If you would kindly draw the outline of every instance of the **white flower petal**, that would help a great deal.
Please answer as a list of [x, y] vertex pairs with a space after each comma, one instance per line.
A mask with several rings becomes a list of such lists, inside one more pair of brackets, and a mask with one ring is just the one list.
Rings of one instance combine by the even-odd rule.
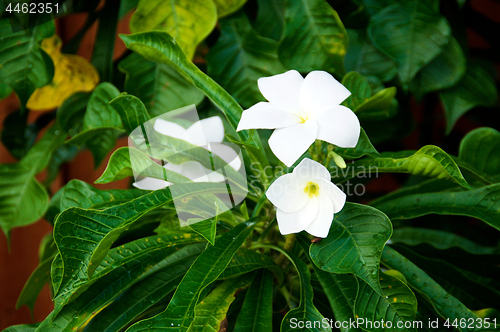
[[242, 164], [242, 162], [238, 155], [238, 154], [234, 149], [227, 145], [219, 143], [210, 143], [209, 146], [209, 150], [226, 162], [235, 170], [239, 170]]
[[354, 112], [352, 112], [349, 108], [342, 106], [336, 106], [325, 111], [316, 118], [319, 127], [317, 139], [319, 139], [344, 148], [352, 148], [356, 146], [360, 135], [360, 124], [358, 119]]
[[168, 186], [172, 185], [172, 183], [164, 180], [147, 177], [145, 178], [133, 183], [133, 186], [139, 189], [148, 190], [156, 190], [165, 188]]
[[158, 132], [164, 135], [172, 137], [179, 139], [183, 139], [184, 135], [185, 135], [186, 129], [179, 125], [173, 122], [166, 121], [162, 119], [157, 119], [154, 125], [154, 129]]
[[325, 192], [331, 200], [333, 204], [333, 212], [336, 213], [342, 210], [345, 204], [346, 200], [346, 194], [341, 190], [333, 183], [331, 181], [321, 180], [319, 184], [320, 190], [320, 195]]
[[328, 170], [323, 165], [316, 161], [312, 160], [308, 158], [304, 158], [294, 169], [292, 173], [298, 176], [308, 182], [312, 180], [310, 179], [321, 178], [329, 181], [331, 180], [331, 176]]
[[299, 96], [302, 84], [304, 80], [300, 73], [295, 70], [291, 70], [281, 74], [268, 77], [263, 77], [258, 79], [258, 87], [262, 94], [272, 105], [281, 110], [288, 113], [297, 115], [301, 113], [301, 106]]
[[219, 143], [223, 141], [224, 135], [224, 128], [223, 123], [220, 117], [216, 116], [213, 116], [208, 118], [198, 121], [193, 124], [186, 130], [185, 135], [183, 139], [194, 145], [203, 146], [210, 142], [214, 142]]
[[268, 142], [271, 149], [278, 159], [282, 161], [286, 166], [290, 167], [304, 153], [317, 138], [318, 125], [315, 121], [311, 120], [304, 123], [295, 124], [295, 125], [289, 127], [276, 129], [271, 136]]
[[249, 129], [272, 129], [290, 126], [294, 124], [299, 123], [300, 119], [298, 116], [282, 111], [271, 104], [267, 102], [259, 102], [242, 113], [242, 116], [238, 124], [237, 131]]
[[279, 209], [277, 211], [277, 215], [276, 215], [279, 228], [282, 235], [286, 235], [292, 233], [297, 233], [305, 229], [315, 218], [318, 213], [318, 200], [316, 196], [309, 199], [303, 208], [295, 212], [287, 213]]
[[203, 165], [196, 161], [188, 161], [174, 168], [180, 169], [177, 167], [181, 166], [182, 167], [179, 173], [184, 176], [190, 179], [194, 182], [219, 182], [225, 180], [224, 176], [212, 170], [207, 169]]
[[[323, 238], [327, 237], [333, 220], [334, 212], [334, 208], [329, 196], [325, 194], [320, 194], [316, 197], [318, 197], [318, 213], [314, 219], [305, 229], [308, 233], [314, 236]], [[322, 188], [320, 186], [320, 191]]]
[[295, 182], [295, 175], [290, 173], [282, 176], [275, 180], [267, 190], [266, 195], [270, 202], [285, 213], [292, 213], [304, 207], [308, 200], [308, 194], [301, 188], [296, 187]]
[[324, 110], [340, 104], [343, 101], [352, 93], [347, 89], [332, 76], [328, 73], [323, 71], [313, 71], [307, 75], [301, 88], [300, 95], [300, 100], [302, 107], [309, 115], [314, 117], [320, 114]]

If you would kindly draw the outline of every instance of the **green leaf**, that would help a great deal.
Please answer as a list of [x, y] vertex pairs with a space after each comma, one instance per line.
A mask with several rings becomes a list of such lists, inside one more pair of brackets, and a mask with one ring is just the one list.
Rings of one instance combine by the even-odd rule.
[[130, 29], [133, 33], [159, 30], [167, 32], [173, 37], [188, 60], [192, 59], [197, 46], [214, 28], [217, 21], [217, 9], [213, 1], [195, 0], [173, 0], [169, 1], [155, 0], [140, 0], [134, 13], [130, 20]]
[[[358, 283], [355, 276], [350, 274], [336, 274], [326, 272], [318, 268], [309, 255], [310, 243], [305, 237], [299, 235], [298, 241], [303, 250], [306, 254], [323, 289], [335, 316], [335, 320], [341, 322], [350, 321], [354, 321], [355, 319], [353, 308], [358, 289]], [[358, 332], [363, 331], [359, 328], [342, 325], [340, 327], [341, 332]]]
[[6, 116], [3, 122], [3, 127], [1, 131], [1, 140], [4, 146], [7, 148], [11, 155], [18, 159], [22, 159], [33, 145], [40, 128], [36, 124], [27, 125], [28, 112], [14, 111]]
[[372, 205], [383, 211], [392, 219], [410, 219], [429, 214], [454, 215], [463, 215], [477, 218], [482, 220], [491, 226], [500, 229], [500, 184], [494, 184], [476, 189], [464, 191], [413, 194], [393, 199], [379, 200]]
[[[148, 212], [153, 210], [172, 201], [172, 197], [168, 188], [151, 192], [122, 204], [111, 207], [104, 210], [88, 210], [76, 207], [70, 208], [60, 213], [56, 220], [54, 228], [54, 238], [60, 252], [64, 269], [60, 285], [55, 291], [56, 296], [63, 292], [67, 292], [89, 281], [93, 273], [106, 254], [113, 243], [132, 223]], [[180, 184], [176, 192], [176, 199], [180, 199], [194, 195], [203, 195], [203, 193], [212, 193], [227, 192], [226, 184], [210, 183]]]
[[98, 72], [102, 82], [110, 82], [113, 77], [113, 59], [115, 44], [116, 32], [119, 12], [121, 1], [119, 0], [107, 0], [99, 14], [99, 18], [98, 29], [93, 47], [92, 58], [92, 64]]
[[[327, 331], [331, 332], [330, 326], [324, 326], [322, 322], [324, 318], [314, 305], [313, 302], [314, 293], [311, 284], [311, 274], [305, 263], [293, 254], [281, 251], [284, 255], [288, 257], [296, 269], [300, 279], [300, 303], [298, 307], [290, 310], [283, 319], [281, 323], [281, 332], [296, 331]], [[297, 329], [297, 326], [294, 327], [293, 321], [304, 323], [303, 327]]]
[[342, 79], [341, 83], [352, 93], [342, 104], [347, 107], [354, 111], [361, 105], [367, 101], [372, 95], [372, 90], [369, 84], [367, 79], [361, 74], [357, 72], [352, 71], [347, 73]]
[[466, 73], [456, 85], [439, 93], [446, 111], [447, 127], [447, 133], [450, 133], [457, 120], [464, 114], [471, 109], [477, 106], [493, 106], [497, 99], [497, 92], [494, 80], [490, 73], [480, 66], [471, 64], [467, 66]]
[[[385, 247], [382, 253], [382, 260], [383, 264], [393, 269], [398, 271], [404, 275], [408, 284], [426, 298], [430, 302], [441, 317], [448, 318], [452, 321], [455, 319], [467, 319], [471, 318], [475, 319], [478, 317], [454, 297], [449, 294], [435, 281], [431, 278], [422, 270], [399, 253], [394, 248]], [[463, 331], [474, 331], [466, 327], [459, 330]]]
[[459, 154], [459, 158], [470, 164], [479, 170], [493, 176], [500, 174], [500, 132], [492, 128], [484, 127], [482, 128], [478, 128], [468, 133], [462, 140], [460, 144]]
[[279, 284], [282, 284], [284, 277], [282, 268], [273, 261], [269, 256], [261, 254], [255, 251], [244, 248], [240, 248], [235, 254], [229, 264], [219, 277], [221, 279], [235, 278], [259, 269], [267, 269], [273, 273], [278, 281]]
[[249, 332], [272, 331], [272, 321], [273, 283], [273, 279], [271, 273], [266, 270], [261, 270], [255, 274], [255, 276], [246, 294], [241, 310], [239, 314], [233, 332]]
[[152, 116], [157, 116], [169, 111], [174, 110], [192, 104], [199, 104], [204, 98], [204, 94], [170, 65], [148, 61], [139, 54], [135, 52], [119, 62], [118, 69], [126, 74], [125, 86], [124, 90], [129, 93], [136, 96], [143, 101]]
[[30, 324], [14, 325], [7, 328], [2, 331], [4, 332], [33, 332], [37, 330], [40, 323], [33, 323], [35, 324]]
[[229, 307], [235, 299], [235, 294], [239, 289], [246, 288], [252, 280], [251, 275], [247, 275], [242, 277], [227, 280], [218, 286], [206, 297], [198, 304], [196, 305], [194, 318], [188, 329], [189, 332], [219, 331], [221, 322], [226, 316]]
[[96, 272], [96, 276], [88, 283], [79, 289], [63, 298], [56, 298], [55, 310], [45, 319], [41, 326], [42, 330], [60, 331], [76, 329], [82, 325], [97, 312], [109, 304], [114, 300], [121, 301], [120, 295], [136, 283], [160, 272], [165, 278], [163, 282], [172, 290], [175, 286], [170, 281], [179, 281], [179, 277], [185, 274], [196, 257], [202, 252], [204, 247], [203, 243], [181, 246], [187, 243], [192, 243], [202, 239], [178, 235], [170, 235], [168, 236], [143, 238], [111, 250]]
[[393, 79], [397, 73], [397, 67], [396, 62], [377, 48], [369, 39], [366, 34], [365, 30], [359, 30], [347, 29], [349, 40], [349, 45], [344, 60], [345, 66], [347, 71], [354, 71], [366, 76], [374, 76], [385, 82]]
[[115, 146], [117, 137], [123, 128], [120, 117], [114, 109], [109, 103], [113, 99], [119, 95], [119, 91], [111, 84], [106, 82], [98, 85], [91, 94], [87, 107], [83, 121], [83, 128], [81, 132], [70, 139], [67, 143], [79, 146], [84, 145], [91, 151], [94, 159], [94, 166], [97, 167], [101, 162], [109, 151]]
[[0, 192], [0, 227], [8, 238], [11, 229], [14, 227], [24, 226], [34, 222], [43, 216], [48, 204], [48, 194], [45, 188], [36, 180], [35, 175], [43, 170], [47, 165], [54, 150], [63, 143], [66, 135], [56, 126], [52, 126], [19, 163], [5, 164], [0, 165], [0, 177], [1, 181]]
[[145, 192], [137, 189], [123, 190], [100, 190], [93, 187], [85, 182], [74, 179], [64, 186], [60, 200], [60, 211], [63, 211], [72, 207], [79, 207], [84, 209], [97, 208], [101, 209], [110, 206], [122, 204], [139, 197], [145, 194]]
[[144, 105], [140, 99], [132, 95], [123, 94], [111, 100], [109, 103], [115, 110], [121, 118], [121, 122], [125, 130], [129, 134], [135, 129], [141, 126], [146, 122], [150, 120], [149, 115]]
[[1, 100], [7, 97], [12, 93], [12, 89], [6, 84], [1, 81], [0, 82], [0, 100]]
[[57, 109], [57, 113], [56, 117], [58, 126], [73, 136], [77, 134], [80, 130], [83, 123], [83, 119], [85, 115], [85, 112], [91, 93], [77, 92], [64, 101], [62, 105]]
[[30, 310], [33, 316], [34, 306], [39, 294], [45, 285], [49, 282], [50, 278], [50, 274], [51, 264], [54, 257], [52, 256], [42, 261], [32, 273], [23, 288], [16, 303], [16, 309], [18, 309], [25, 304]]
[[348, 43], [348, 37], [344, 27], [336, 11], [324, 0], [291, 0], [286, 2], [284, 35], [282, 39], [278, 50], [279, 58], [286, 67], [296, 69], [300, 71], [307, 72], [319, 69], [337, 73], [341, 75], [345, 72], [343, 63]]
[[333, 273], [352, 273], [361, 278], [381, 295], [381, 289], [379, 283], [379, 272], [380, 256], [385, 244], [392, 234], [392, 225], [388, 217], [378, 210], [367, 206], [347, 202], [341, 212], [335, 215], [328, 237], [324, 239], [319, 243], [311, 245], [310, 254], [313, 261], [322, 270]]
[[159, 330], [182, 331], [186, 331], [193, 320], [194, 310], [201, 292], [210, 284], [215, 281], [224, 270], [231, 260], [233, 256], [249, 235], [255, 224], [254, 222], [244, 222], [225, 234], [216, 242], [214, 246], [208, 246], [193, 264], [177, 288], [166, 310], [152, 318], [141, 321], [129, 328], [130, 331], [148, 331], [152, 329]]
[[193, 219], [189, 219], [188, 222], [189, 227], [196, 233], [204, 237], [211, 245], [215, 244], [216, 229], [219, 211], [217, 206], [215, 210], [216, 212], [216, 216], [205, 220], [201, 220], [200, 218]]
[[33, 92], [37, 89], [51, 82], [54, 72], [54, 67], [51, 59], [45, 52], [41, 50], [40, 44], [42, 39], [52, 36], [55, 32], [55, 28], [53, 20], [43, 24], [37, 25], [35, 28], [13, 33], [10, 20], [6, 18], [0, 20], [0, 34], [2, 37], [2, 42], [0, 48], [0, 80], [14, 90], [20, 102], [21, 110], [24, 110], [26, 103]]
[[398, 65], [399, 76], [404, 85], [409, 84], [417, 72], [439, 54], [448, 42], [451, 32], [449, 24], [436, 7], [436, 3], [431, 0], [411, 0], [396, 3], [380, 11], [371, 18], [368, 32], [371, 39], [377, 47], [396, 61]]
[[[380, 273], [380, 283], [383, 295], [376, 293], [368, 284], [361, 280], [358, 280], [359, 284], [358, 292], [355, 303], [355, 312], [356, 316], [372, 323], [379, 322], [392, 322], [391, 327], [381, 328], [369, 327], [371, 326], [365, 323], [365, 330], [370, 331], [415, 331], [415, 329], [404, 328], [404, 323], [415, 321], [417, 306], [417, 299], [405, 282], [396, 277], [389, 274], [398, 271], [390, 270], [385, 273]], [[402, 324], [403, 328], [398, 328], [398, 324]]]
[[253, 25], [256, 31], [258, 31], [261, 36], [273, 39], [279, 41], [281, 38], [284, 27], [284, 0], [257, 0], [258, 6], [257, 16]]
[[220, 19], [231, 14], [235, 12], [239, 9], [245, 4], [247, 0], [213, 0], [216, 6], [217, 10], [218, 18]]
[[382, 155], [382, 158], [369, 159], [365, 159], [357, 161], [352, 166], [361, 172], [370, 171], [372, 167], [376, 172], [386, 172], [407, 173], [452, 181], [460, 185], [465, 188], [471, 188], [462, 175], [459, 168], [450, 156], [437, 146], [428, 145], [423, 147], [412, 155], [402, 158], [397, 157], [407, 155], [410, 151], [393, 154], [391, 159], [391, 154], [386, 153]]
[[361, 128], [360, 136], [358, 142], [354, 148], [341, 148], [333, 145], [333, 151], [343, 157], [351, 159], [355, 159], [360, 158], [366, 155], [370, 156], [375, 158], [380, 155], [376, 149], [373, 146], [365, 132], [363, 128]]
[[239, 12], [230, 17], [220, 21], [221, 35], [216, 44], [212, 47], [207, 55], [207, 68], [208, 74], [223, 87], [242, 105], [247, 108], [264, 99], [258, 88], [257, 81], [260, 77], [272, 76], [287, 71], [278, 58], [277, 51], [278, 43], [271, 39], [259, 36], [257, 32], [253, 29], [245, 13]]
[[403, 243], [411, 246], [415, 246], [424, 243], [431, 245], [437, 249], [443, 250], [457, 247], [463, 249], [468, 252], [474, 254], [491, 254], [495, 252], [495, 248], [483, 246], [458, 235], [448, 232], [439, 230], [413, 227], [396, 228], [392, 234], [391, 241], [394, 243]]
[[426, 93], [451, 87], [452, 86], [457, 83], [464, 74], [466, 69], [466, 60], [460, 45], [454, 37], [451, 37], [447, 45], [440, 54], [420, 70], [413, 80], [410, 87], [412, 91], [416, 94], [417, 98], [421, 99]]

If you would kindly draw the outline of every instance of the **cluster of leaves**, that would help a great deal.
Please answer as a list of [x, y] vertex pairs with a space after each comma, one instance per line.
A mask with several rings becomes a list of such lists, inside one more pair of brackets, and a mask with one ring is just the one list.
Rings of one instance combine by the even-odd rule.
[[[23, 16], [0, 20], [0, 98], [16, 92], [21, 109], [6, 118], [1, 138], [19, 163], [0, 165], [0, 226], [7, 237], [12, 228], [27, 225], [43, 217], [54, 225], [53, 233], [46, 237], [40, 247], [40, 261], [16, 303], [32, 308], [43, 285], [50, 282], [55, 309], [42, 323], [10, 327], [8, 331], [62, 331], [78, 329], [87, 331], [154, 330], [185, 331], [250, 331], [293, 330], [292, 321], [320, 322], [325, 317], [341, 322], [363, 318], [370, 321], [411, 322], [439, 318], [468, 322], [456, 326], [459, 331], [499, 330], [493, 324], [480, 328], [469, 320], [500, 318], [499, 252], [494, 243], [478, 244], [442, 227], [408, 227], [414, 224], [400, 221], [441, 214], [445, 224], [447, 216], [470, 216], [485, 223], [471, 225], [469, 233], [500, 231], [500, 133], [492, 128], [478, 128], [462, 138], [458, 158], [430, 144], [416, 151], [378, 152], [363, 129], [357, 146], [351, 149], [333, 148], [338, 155], [350, 160], [348, 172], [330, 164], [334, 183], [362, 183], [369, 171], [410, 174], [410, 185], [375, 199], [370, 205], [349, 203], [336, 215], [328, 237], [315, 244], [305, 234], [283, 238], [277, 229], [272, 207], [263, 194], [273, 179], [268, 166], [279, 166], [267, 149], [268, 131], [234, 132], [243, 109], [263, 100], [255, 81], [294, 68], [303, 73], [322, 69], [336, 75], [353, 94], [343, 103], [357, 114], [371, 138], [393, 134], [382, 125], [406, 111], [404, 101], [409, 92], [419, 98], [437, 90], [446, 110], [449, 132], [460, 115], [477, 105], [492, 105], [496, 100], [496, 89], [489, 71], [466, 57], [467, 47], [457, 39], [447, 19], [441, 14], [438, 0], [363, 0], [353, 1], [299, 0], [193, 0], [159, 1], [107, 0], [102, 9], [96, 10], [99, 1], [90, 1], [74, 9], [89, 13], [86, 24], [62, 50], [66, 54], [74, 53], [84, 33], [96, 20], [100, 21], [91, 61], [102, 81], [90, 92], [74, 92], [55, 111], [47, 113], [32, 124], [26, 124], [30, 96], [53, 81], [58, 64], [43, 49], [42, 40], [55, 35], [53, 20], [19, 32], [9, 30], [12, 19], [23, 21]], [[47, 189], [62, 163], [71, 160], [83, 146], [92, 152], [96, 167], [115, 146], [116, 139], [157, 115], [195, 103], [201, 116], [223, 114], [228, 140], [243, 147], [250, 177], [260, 179], [250, 185], [249, 196], [239, 208], [192, 226], [180, 229], [169, 188], [150, 192], [139, 190], [100, 190], [74, 179], [52, 196]], [[149, 162], [143, 153], [122, 148], [113, 152], [105, 172], [95, 183], [107, 183], [132, 176], [130, 155]], [[129, 50], [121, 59], [112, 61], [117, 21], [136, 7], [129, 23], [132, 34], [119, 36]], [[190, 183], [178, 184], [186, 195], [210, 193], [218, 184]], [[316, 324], [304, 331], [331, 331], [331, 327]], [[48, 176], [42, 185], [35, 176], [46, 168]], [[46, 127], [42, 137], [34, 144], [35, 136]], [[340, 20], [336, 5], [345, 9]], [[327, 145], [317, 145], [319, 156]], [[349, 326], [341, 331], [360, 330]]]

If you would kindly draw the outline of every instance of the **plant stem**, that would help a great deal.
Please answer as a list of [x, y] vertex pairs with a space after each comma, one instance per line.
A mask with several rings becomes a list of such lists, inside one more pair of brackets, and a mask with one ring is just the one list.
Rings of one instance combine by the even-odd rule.
[[[292, 233], [285, 236], [285, 241], [284, 250], [290, 253], [293, 248], [295, 241], [296, 237], [296, 233]], [[285, 254], [281, 253], [277, 260], [277, 264], [280, 265], [282, 265], [286, 260]]]

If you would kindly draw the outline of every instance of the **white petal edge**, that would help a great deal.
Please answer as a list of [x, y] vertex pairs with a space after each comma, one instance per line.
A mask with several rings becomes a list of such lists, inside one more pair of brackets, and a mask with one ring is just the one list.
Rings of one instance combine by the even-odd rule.
[[224, 135], [224, 128], [222, 120], [219, 116], [213, 116], [198, 121], [194, 123], [186, 130], [185, 135], [183, 139], [194, 145], [203, 146], [210, 142], [214, 142], [219, 143], [223, 141]]
[[308, 233], [314, 236], [323, 238], [327, 237], [333, 220], [334, 212], [334, 208], [329, 196], [325, 194], [318, 194], [318, 213], [314, 219], [305, 229]]
[[316, 161], [312, 160], [308, 158], [305, 158], [294, 168], [293, 173], [305, 181], [309, 182], [316, 178], [321, 178], [330, 181], [331, 177], [330, 172], [323, 165]]
[[171, 122], [161, 119], [157, 119], [155, 122], [154, 127], [155, 131], [156, 131], [164, 135], [172, 137], [179, 139], [184, 139], [184, 134], [185, 136], [186, 129], [179, 125], [173, 122]]
[[299, 95], [304, 79], [297, 70], [291, 70], [284, 73], [268, 77], [259, 78], [257, 82], [259, 89], [264, 97], [275, 107], [285, 112], [297, 115], [301, 113], [301, 107]]
[[312, 71], [305, 77], [300, 93], [300, 100], [302, 108], [313, 118], [321, 113], [325, 109], [338, 105], [348, 97], [350, 96], [351, 92], [346, 88], [331, 75], [324, 71]]
[[267, 190], [266, 195], [270, 202], [285, 213], [292, 213], [304, 207], [308, 200], [308, 196], [304, 190], [295, 186], [295, 176], [291, 173], [282, 176], [275, 180]]
[[320, 188], [320, 195], [325, 192], [331, 200], [333, 205], [333, 213], [337, 213], [341, 211], [345, 204], [346, 200], [346, 194], [333, 183], [331, 181], [327, 181], [322, 179], [319, 184]]
[[231, 147], [225, 144], [217, 143], [209, 143], [209, 150], [226, 162], [236, 171], [240, 169], [242, 164], [241, 158], [235, 150]]
[[172, 183], [164, 180], [147, 177], [145, 178], [133, 183], [133, 186], [139, 189], [148, 190], [154, 190], [163, 189], [171, 185], [172, 185]]
[[316, 119], [319, 127], [318, 132], [317, 139], [325, 141], [343, 148], [351, 148], [355, 147], [359, 139], [361, 127], [358, 119], [355, 113], [348, 108], [343, 106], [337, 106], [324, 111]]
[[282, 161], [286, 166], [290, 167], [295, 163], [317, 138], [318, 129], [318, 125], [314, 120], [310, 120], [303, 123], [294, 125], [289, 127], [276, 129], [271, 136], [268, 142], [271, 149], [278, 159]]
[[267, 102], [259, 102], [242, 113], [242, 116], [238, 124], [237, 131], [252, 129], [272, 129], [286, 127], [299, 123], [300, 119], [298, 116], [282, 111], [271, 104]]
[[314, 198], [309, 199], [303, 208], [295, 212], [287, 213], [279, 209], [277, 211], [277, 215], [276, 215], [279, 228], [281, 234], [285, 235], [293, 233], [297, 233], [305, 229], [315, 218], [318, 213], [318, 200], [316, 196], [312, 197]]

